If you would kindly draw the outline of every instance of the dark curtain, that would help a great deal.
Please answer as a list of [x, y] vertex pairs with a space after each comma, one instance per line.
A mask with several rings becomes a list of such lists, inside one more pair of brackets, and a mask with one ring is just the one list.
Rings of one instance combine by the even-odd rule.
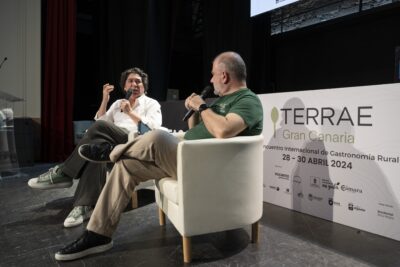
[[271, 28], [270, 15], [265, 13], [251, 19], [251, 32], [252, 34], [251, 39], [250, 58], [248, 66], [248, 86], [256, 93], [271, 93], [275, 91], [275, 87], [272, 78], [272, 60], [271, 49], [272, 45], [271, 40]]
[[148, 94], [158, 100], [165, 100], [166, 98], [170, 74], [170, 65], [174, 36], [176, 29], [176, 18], [177, 18], [184, 0], [161, 1], [157, 0], [148, 0], [148, 5], [147, 22], [148, 26], [146, 44], [147, 49], [146, 58], [146, 68], [151, 79], [151, 87], [152, 91]]
[[75, 0], [47, 0], [45, 42], [44, 71], [43, 82], [44, 86], [42, 98], [42, 122], [41, 126], [42, 138], [42, 157], [44, 161], [62, 161], [71, 153], [73, 146], [73, 102], [75, 75], [75, 44], [76, 22], [76, 4]]
[[256, 93], [268, 92], [271, 78], [270, 69], [270, 19], [269, 14], [260, 15], [254, 18], [250, 18], [250, 1], [236, 0], [204, 0], [204, 44], [203, 48], [204, 56], [204, 82], [209, 83], [212, 60], [220, 53], [226, 51], [234, 51], [239, 53], [243, 58], [247, 64], [248, 78], [248, 86]]
[[[109, 82], [119, 86], [119, 81], [120, 73], [126, 69], [132, 67], [139, 67], [149, 74], [149, 90], [148, 95], [160, 101], [165, 100], [169, 79], [169, 68], [171, 53], [171, 49], [177, 14], [180, 9], [180, 4], [185, 0], [160, 1], [156, 0], [101, 0], [99, 6], [99, 10], [95, 13], [99, 46], [99, 86], [104, 83]], [[113, 94], [111, 101], [122, 96], [119, 94]]]
[[[146, 24], [144, 18], [147, 11], [147, 6], [146, 1], [140, 0], [135, 1], [117, 0], [101, 0], [97, 10], [94, 14], [97, 28], [95, 34], [98, 39], [99, 75], [99, 86], [107, 82], [114, 84], [119, 89], [119, 78], [122, 71], [128, 68], [136, 66], [144, 69], [145, 65], [145, 51], [146, 46], [145, 42], [146, 34]], [[101, 97], [101, 86], [98, 93]], [[121, 97], [118, 94], [116, 98]]]

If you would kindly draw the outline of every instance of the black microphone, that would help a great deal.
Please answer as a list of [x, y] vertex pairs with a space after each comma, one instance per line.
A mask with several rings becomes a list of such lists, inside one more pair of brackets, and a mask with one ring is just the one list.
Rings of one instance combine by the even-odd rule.
[[[133, 89], [131, 88], [126, 91], [125, 99], [128, 100], [129, 100], [129, 99], [133, 93]], [[123, 112], [122, 108], [121, 111], [122, 112]]]
[[0, 69], [4, 63], [8, 58], [6, 57], [5, 56], [3, 60], [0, 64]]
[[[202, 92], [201, 91], [200, 97], [204, 99], [211, 91], [212, 89], [213, 91], [213, 87], [209, 85], [205, 87]], [[189, 109], [183, 118], [183, 121], [186, 121], [192, 116], [195, 111], [194, 109]]]

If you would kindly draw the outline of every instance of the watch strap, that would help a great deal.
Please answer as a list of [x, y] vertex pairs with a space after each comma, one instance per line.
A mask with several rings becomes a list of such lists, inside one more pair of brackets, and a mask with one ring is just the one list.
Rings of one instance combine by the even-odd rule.
[[200, 105], [198, 110], [199, 112], [200, 113], [205, 110], [209, 108], [209, 106], [205, 103], [204, 103]]

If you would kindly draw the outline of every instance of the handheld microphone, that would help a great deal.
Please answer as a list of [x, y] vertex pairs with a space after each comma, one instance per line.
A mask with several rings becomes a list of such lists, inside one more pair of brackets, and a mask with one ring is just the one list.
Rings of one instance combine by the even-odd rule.
[[[125, 97], [126, 100], [130, 100], [129, 99], [133, 93], [133, 89], [131, 88], [127, 90]], [[122, 108], [121, 111], [122, 112], [123, 112]]]
[[[200, 96], [203, 100], [213, 89], [213, 87], [209, 85], [207, 86], [206, 86], [203, 90], [200, 95]], [[193, 109], [189, 109], [183, 118], [183, 121], [187, 121], [193, 114], [196, 111]]]
[[0, 64], [0, 69], [4, 63], [4, 62], [9, 58], [5, 57], [4, 58]]

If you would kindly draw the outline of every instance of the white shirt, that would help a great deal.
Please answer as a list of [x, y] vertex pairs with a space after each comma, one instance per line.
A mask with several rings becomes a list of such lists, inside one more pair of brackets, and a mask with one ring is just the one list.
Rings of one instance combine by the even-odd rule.
[[[162, 122], [162, 118], [160, 105], [157, 100], [148, 97], [144, 94], [138, 98], [133, 109], [141, 118], [142, 123], [146, 124], [152, 129], [156, 129], [161, 127]], [[118, 126], [126, 129], [130, 132], [137, 132], [138, 130], [137, 124], [126, 114], [123, 112], [121, 112], [120, 105], [121, 99], [114, 102], [106, 112], [99, 118], [96, 113], [94, 120], [103, 120], [111, 122]]]

